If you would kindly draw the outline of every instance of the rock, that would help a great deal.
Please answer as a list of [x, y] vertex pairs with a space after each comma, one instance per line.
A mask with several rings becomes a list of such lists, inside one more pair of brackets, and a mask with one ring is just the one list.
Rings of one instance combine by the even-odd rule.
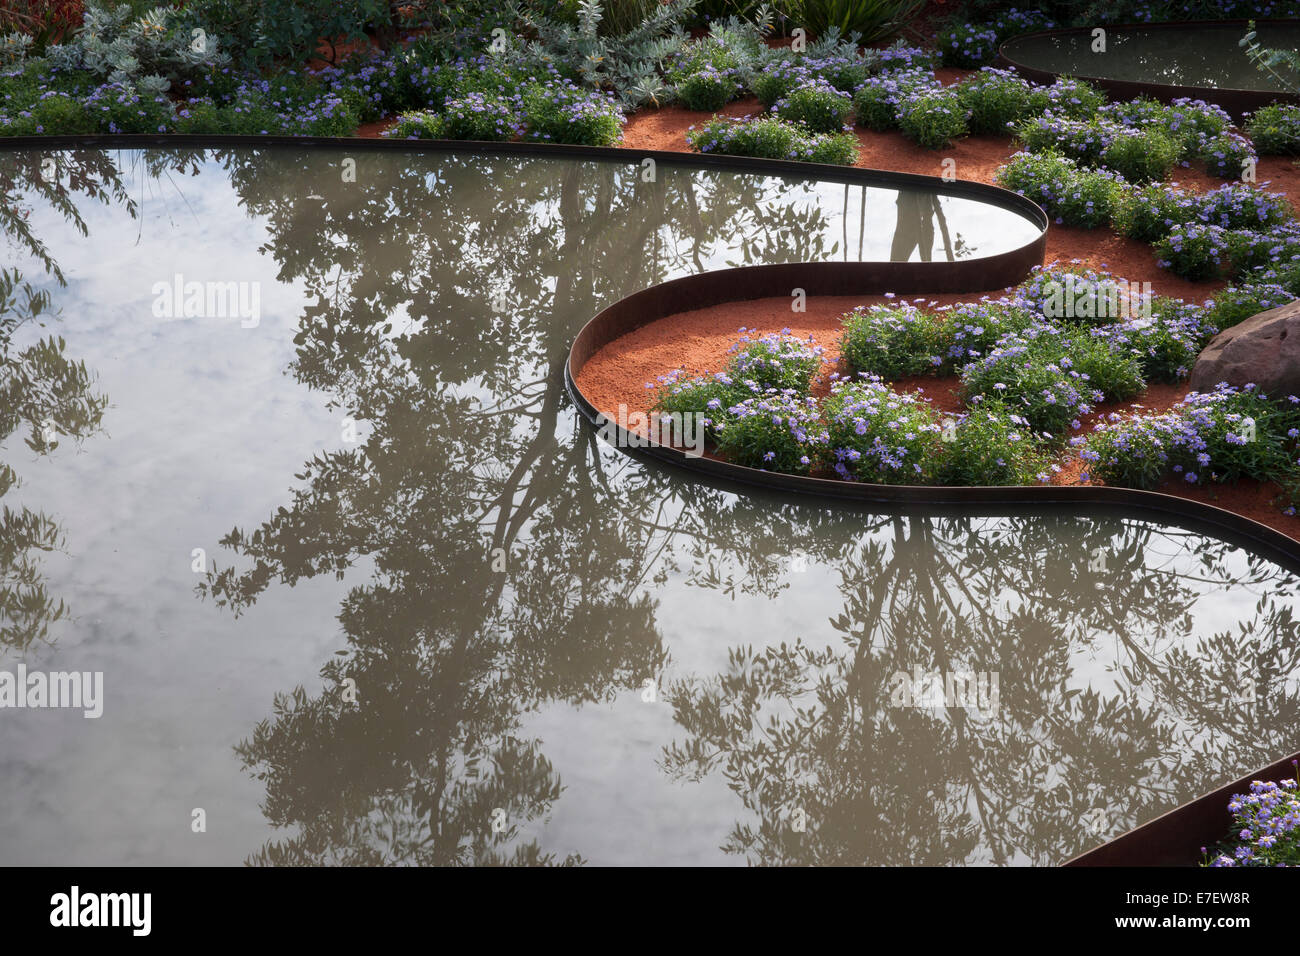
[[1201, 353], [1193, 365], [1189, 384], [1194, 391], [1211, 392], [1219, 382], [1240, 386], [1253, 382], [1268, 396], [1278, 398], [1291, 394], [1300, 395], [1300, 299], [1255, 315], [1215, 336]]

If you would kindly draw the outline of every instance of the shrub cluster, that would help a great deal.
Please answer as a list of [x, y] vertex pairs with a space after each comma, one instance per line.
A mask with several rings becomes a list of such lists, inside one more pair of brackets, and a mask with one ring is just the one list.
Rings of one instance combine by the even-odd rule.
[[923, 484], [935, 480], [934, 455], [942, 439], [942, 431], [935, 409], [917, 393], [895, 393], [879, 378], [864, 376], [836, 381], [825, 406], [825, 415], [828, 428], [828, 451], [833, 457], [832, 468], [843, 479], [888, 484]]
[[1256, 269], [1281, 267], [1300, 262], [1300, 223], [1289, 220], [1264, 232], [1248, 229], [1235, 229], [1199, 222], [1174, 225], [1155, 245], [1162, 266], [1185, 278], [1199, 280], [1222, 277], [1236, 278]]
[[977, 397], [1002, 400], [1028, 421], [1031, 429], [1048, 443], [1064, 442], [1069, 431], [1081, 428], [1079, 418], [1092, 410], [1095, 403], [1104, 399], [1124, 399], [1139, 393], [1145, 385], [1139, 360], [1130, 352], [1089, 334], [1088, 330], [1069, 330], [1044, 322], [1004, 337], [989, 354], [964, 366], [961, 373], [963, 393], [968, 403]]
[[816, 399], [789, 389], [749, 396], [727, 409], [727, 416], [717, 427], [716, 440], [719, 451], [734, 462], [749, 467], [795, 474], [807, 474], [823, 455], [828, 443], [827, 430]]
[[1059, 154], [1049, 152], [1033, 153], [1020, 152], [998, 170], [996, 177], [999, 184], [1036, 202], [1059, 224], [1095, 228], [1109, 222], [1124, 194], [1127, 183], [1117, 174], [1107, 170], [1088, 169]]
[[1250, 385], [1240, 389], [1221, 384], [1211, 393], [1192, 393], [1167, 413], [1122, 417], [1114, 414], [1078, 443], [1080, 456], [1089, 466], [1091, 476], [1110, 483], [1149, 489], [1173, 474], [1190, 484], [1229, 482], [1245, 476], [1291, 484], [1296, 477], [1297, 439], [1300, 435], [1300, 399], [1290, 395], [1281, 401], [1272, 401]]
[[827, 134], [810, 133], [802, 126], [771, 116], [733, 120], [716, 117], [699, 128], [693, 127], [687, 133], [688, 143], [699, 152], [802, 161], [838, 165], [853, 165], [858, 155], [856, 138], [847, 133]]
[[1257, 110], [1246, 123], [1245, 131], [1260, 154], [1265, 155], [1300, 155], [1300, 106], [1273, 104]]
[[852, 98], [838, 90], [827, 81], [819, 77], [807, 81], [789, 91], [773, 104], [772, 113], [781, 119], [797, 123], [813, 134], [832, 134], [844, 129], [852, 108]]
[[868, 80], [854, 93], [853, 106], [857, 125], [877, 131], [881, 131], [898, 128], [900, 108], [904, 100], [916, 94], [936, 91], [942, 88], [929, 70], [900, 69], [884, 72]]
[[734, 70], [720, 70], [710, 67], [705, 67], [685, 77], [677, 86], [677, 96], [680, 103], [687, 109], [701, 111], [711, 111], [716, 110], [737, 97], [743, 91], [743, 85]]
[[903, 134], [921, 146], [934, 149], [945, 146], [966, 133], [970, 113], [962, 104], [958, 92], [950, 90], [919, 91], [903, 98], [899, 105], [898, 125]]
[[1032, 85], [1013, 72], [986, 67], [956, 86], [956, 90], [961, 106], [969, 113], [968, 128], [972, 134], [1004, 134], [1016, 124], [1037, 112], [1043, 112], [1049, 107], [1045, 89]]

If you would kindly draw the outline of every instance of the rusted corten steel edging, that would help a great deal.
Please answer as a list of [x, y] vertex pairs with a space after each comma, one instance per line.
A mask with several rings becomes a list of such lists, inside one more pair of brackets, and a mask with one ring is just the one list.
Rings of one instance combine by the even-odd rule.
[[1284, 758], [1164, 814], [1094, 849], [1074, 857], [1062, 865], [1072, 867], [1132, 866], [1191, 866], [1202, 862], [1201, 847], [1211, 850], [1228, 836], [1233, 817], [1226, 807], [1234, 794], [1249, 793], [1250, 784], [1255, 780], [1272, 781], [1296, 777], [1292, 761], [1300, 758], [1299, 753]]
[[[1237, 120], [1273, 102], [1300, 104], [1300, 96], [1288, 92], [1176, 85], [1122, 80], [1081, 73], [1062, 73], [1032, 67], [1015, 60], [1015, 46], [1022, 40], [1051, 36], [1090, 35], [1094, 27], [1080, 27], [1037, 31], [1010, 38], [999, 45], [996, 67], [1013, 69], [1025, 78], [1040, 84], [1050, 84], [1063, 75], [1069, 75], [1087, 82], [1103, 90], [1116, 100], [1130, 100], [1143, 95], [1166, 103], [1181, 98], [1202, 99], [1220, 106]], [[1201, 20], [1144, 24], [1138, 23], [1103, 27], [1108, 34], [1138, 30], [1149, 31], [1194, 29], [1200, 27], [1239, 27], [1243, 35], [1247, 32], [1247, 20]], [[1257, 26], [1280, 25], [1300, 25], [1298, 19], [1262, 19], [1255, 21]]]
[[980, 277], [996, 275], [999, 289], [1013, 267], [1028, 272], [1040, 243], [1032, 243], [993, 266], [988, 259], [953, 263], [818, 263], [727, 269], [679, 278], [628, 296], [603, 310], [583, 328], [573, 342], [565, 368], [566, 387], [581, 414], [624, 449], [729, 484], [896, 507], [960, 506], [970, 508], [1060, 507], [1077, 511], [1093, 506], [1131, 512], [1196, 526], [1257, 551], [1293, 571], [1300, 572], [1300, 542], [1256, 521], [1212, 505], [1164, 493], [1111, 486], [988, 486], [882, 485], [764, 471], [705, 456], [695, 456], [628, 431], [596, 408], [576, 384], [583, 366], [604, 346], [660, 318], [730, 301], [789, 296], [792, 288], [804, 288], [810, 296], [955, 291], [965, 283], [971, 292], [985, 288]]

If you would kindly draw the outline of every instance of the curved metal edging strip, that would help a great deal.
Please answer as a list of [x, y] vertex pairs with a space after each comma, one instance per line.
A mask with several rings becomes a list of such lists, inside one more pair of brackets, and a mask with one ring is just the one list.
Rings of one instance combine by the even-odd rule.
[[[1209, 504], [1159, 492], [1108, 486], [984, 486], [886, 485], [768, 472], [705, 456], [697, 456], [632, 435], [597, 409], [576, 385], [581, 368], [603, 346], [636, 329], [673, 314], [734, 300], [787, 295], [794, 286], [825, 294], [869, 294], [950, 291], [955, 284], [968, 279], [978, 292], [978, 276], [988, 271], [984, 259], [963, 263], [865, 263], [855, 264], [824, 263], [727, 269], [679, 278], [621, 299], [591, 319], [575, 338], [565, 365], [565, 384], [578, 410], [592, 425], [608, 432], [621, 449], [637, 449], [641, 454], [687, 470], [704, 479], [737, 485], [894, 507], [957, 506], [968, 509], [1047, 507], [1077, 510], [1089, 506], [1126, 511], [1181, 524], [1189, 523], [1258, 552], [1295, 573], [1300, 573], [1300, 541], [1246, 517]], [[901, 267], [969, 266], [941, 289], [935, 288], [944, 270]], [[1017, 255], [1023, 257], [1021, 277], [1032, 263], [1024, 249], [994, 268], [1012, 270]], [[832, 266], [842, 274], [829, 275]]]
[[1227, 836], [1233, 818], [1226, 806], [1233, 795], [1247, 792], [1253, 780], [1275, 781], [1296, 776], [1292, 761], [1300, 758], [1298, 753], [1279, 760], [1170, 811], [1062, 864], [1069, 867], [1122, 866], [1193, 866], [1199, 861], [1201, 847], [1213, 847]]
[[[1092, 26], [1035, 31], [1014, 37], [1003, 42], [998, 49], [997, 66], [1014, 69], [1025, 78], [1040, 84], [1049, 84], [1066, 75], [1084, 80], [1108, 93], [1113, 99], [1126, 100], [1144, 96], [1167, 102], [1182, 98], [1200, 99], [1220, 105], [1237, 120], [1254, 111], [1273, 102], [1300, 103], [1300, 96], [1288, 92], [1176, 85], [1115, 79], [1091, 74], [1055, 72], [1021, 63], [1014, 58], [1017, 44], [1024, 40], [1075, 35], [1091, 35]], [[1108, 32], [1181, 30], [1214, 27], [1239, 27], [1243, 35], [1247, 30], [1248, 20], [1198, 20], [1144, 24], [1138, 23], [1104, 27]], [[1300, 20], [1275, 18], [1255, 20], [1257, 26], [1277, 25], [1300, 26]]]

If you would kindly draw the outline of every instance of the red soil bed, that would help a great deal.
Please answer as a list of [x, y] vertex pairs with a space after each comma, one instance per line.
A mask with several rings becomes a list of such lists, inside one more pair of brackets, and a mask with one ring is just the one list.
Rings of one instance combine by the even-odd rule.
[[[789, 298], [761, 299], [730, 303], [668, 316], [618, 339], [601, 349], [579, 370], [576, 385], [598, 410], [617, 418], [620, 403], [630, 411], [646, 411], [652, 391], [645, 386], [672, 369], [683, 368], [692, 376], [722, 369], [741, 326], [771, 333], [786, 328], [799, 337], [812, 336], [824, 349], [825, 363], [813, 393], [826, 394], [830, 372], [843, 372], [836, 347], [840, 316], [853, 307], [891, 301], [883, 296], [809, 298], [806, 313], [791, 313]], [[1282, 514], [1278, 486], [1248, 479], [1229, 485], [1191, 486], [1171, 478], [1156, 490], [1225, 508], [1300, 540], [1300, 518]], [[1082, 421], [1084, 434], [1096, 422], [1112, 412], [1166, 412], [1187, 394], [1186, 385], [1153, 384], [1139, 397], [1131, 401], [1103, 403]], [[938, 410], [954, 412], [962, 409], [957, 378], [917, 376], [891, 382], [896, 391], [920, 391]], [[1051, 479], [1054, 485], [1079, 485], [1084, 463], [1067, 452], [1060, 462], [1062, 470]], [[943, 304], [977, 300], [984, 294], [909, 296], [907, 301]]]

